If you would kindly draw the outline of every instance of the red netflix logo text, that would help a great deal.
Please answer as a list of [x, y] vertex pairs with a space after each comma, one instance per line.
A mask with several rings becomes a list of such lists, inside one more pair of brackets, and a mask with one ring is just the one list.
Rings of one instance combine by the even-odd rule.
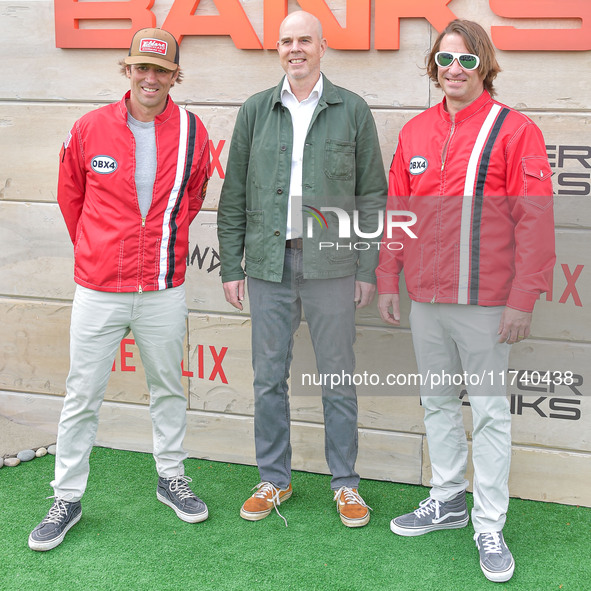
[[[219, 379], [224, 385], [228, 383], [222, 364], [229, 347], [223, 347], [218, 351], [215, 346], [211, 346], [197, 345], [197, 366], [193, 369], [185, 369], [183, 361], [180, 368], [183, 377], [195, 377], [212, 381]], [[119, 365], [119, 370], [123, 372], [136, 372], [136, 367], [133, 360], [134, 356], [134, 351], [129, 349], [136, 344], [134, 339], [125, 338], [121, 341], [119, 354], [113, 363], [112, 371], [117, 371], [117, 365]]]

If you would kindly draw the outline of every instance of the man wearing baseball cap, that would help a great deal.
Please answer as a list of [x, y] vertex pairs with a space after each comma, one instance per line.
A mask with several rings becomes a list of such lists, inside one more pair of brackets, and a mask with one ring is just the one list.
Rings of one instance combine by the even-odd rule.
[[56, 547], [81, 517], [81, 503], [89, 473], [89, 458], [95, 439], [101, 405], [119, 343], [131, 331], [140, 351], [149, 389], [153, 436], [153, 453], [158, 474], [157, 499], [172, 508], [181, 520], [195, 524], [208, 518], [207, 506], [189, 488], [190, 478], [184, 475], [185, 452], [182, 446], [186, 428], [186, 401], [181, 375], [187, 313], [184, 288], [189, 226], [203, 204], [208, 180], [209, 149], [207, 132], [198, 117], [173, 103], [168, 91], [181, 80], [178, 43], [169, 32], [156, 28], [141, 29], [133, 37], [129, 54], [123, 61], [123, 72], [130, 81], [130, 90], [119, 102], [104, 106], [83, 116], [74, 125], [61, 149], [57, 200], [75, 249], [74, 279], [77, 284], [72, 311], [70, 335], [70, 370], [66, 383], [66, 394], [58, 429], [53, 505], [44, 519], [29, 536], [30, 549], [44, 551]]

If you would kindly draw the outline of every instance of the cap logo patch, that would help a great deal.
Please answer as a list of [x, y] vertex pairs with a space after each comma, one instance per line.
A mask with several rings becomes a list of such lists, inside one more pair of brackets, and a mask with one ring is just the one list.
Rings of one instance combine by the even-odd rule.
[[140, 40], [139, 51], [143, 53], [153, 53], [161, 55], [166, 57], [168, 43], [164, 41], [152, 38], [145, 38]]
[[414, 175], [418, 175], [423, 173], [428, 167], [428, 163], [427, 159], [421, 156], [414, 156], [410, 161], [409, 166], [409, 170], [410, 174]]
[[109, 174], [113, 172], [117, 169], [118, 165], [116, 160], [112, 157], [103, 155], [93, 157], [91, 161], [91, 166], [92, 170], [100, 174]]

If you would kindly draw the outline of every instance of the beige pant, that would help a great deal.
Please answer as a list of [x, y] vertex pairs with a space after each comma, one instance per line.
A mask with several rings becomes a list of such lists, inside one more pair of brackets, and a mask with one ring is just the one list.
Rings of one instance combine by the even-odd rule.
[[[462, 414], [462, 403], [458, 394], [465, 387], [468, 392], [473, 421], [472, 440], [472, 458], [474, 466], [474, 506], [471, 519], [477, 533], [503, 530], [509, 501], [508, 486], [511, 452], [511, 420], [509, 402], [506, 395], [506, 375], [510, 346], [504, 343], [498, 343], [498, 328], [503, 308], [452, 304], [412, 303], [410, 319], [414, 347], [419, 370], [425, 382], [421, 388], [421, 401], [425, 411], [425, 424], [432, 467], [431, 497], [441, 501], [448, 500], [469, 486], [465, 476], [468, 457], [468, 449]], [[469, 385], [463, 386], [454, 385], [454, 378], [462, 374]]]
[[186, 399], [181, 379], [181, 365], [186, 327], [187, 311], [184, 286], [159, 291], [138, 293], [117, 293], [101, 292], [77, 286], [73, 305], [70, 332], [70, 370], [66, 383], [66, 395], [59, 423], [54, 480], [51, 484], [57, 497], [75, 501], [81, 498], [85, 490], [89, 472], [89, 456], [96, 437], [100, 409], [115, 356], [121, 341], [131, 330], [140, 351], [150, 393], [150, 413], [152, 418], [154, 455], [158, 474], [163, 477], [170, 478], [184, 473], [183, 461], [187, 456], [182, 446], [186, 428]]

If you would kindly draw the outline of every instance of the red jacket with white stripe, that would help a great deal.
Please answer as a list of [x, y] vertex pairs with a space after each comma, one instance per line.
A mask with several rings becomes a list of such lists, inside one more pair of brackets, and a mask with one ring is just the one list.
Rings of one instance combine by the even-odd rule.
[[157, 166], [151, 206], [144, 220], [140, 212], [135, 183], [135, 139], [127, 124], [126, 100], [130, 97], [129, 91], [121, 101], [102, 107], [83, 116], [75, 124], [61, 151], [57, 199], [74, 246], [75, 264], [74, 276], [77, 283], [90, 289], [112, 292], [154, 291], [182, 285], [185, 278], [189, 225], [202, 206], [208, 181], [209, 147], [207, 131], [198, 117], [175, 104], [169, 96], [164, 112], [155, 118], [155, 132], [157, 152]]
[[390, 169], [388, 211], [401, 210], [417, 214], [416, 223], [407, 228], [418, 237], [413, 239], [401, 228], [387, 229], [380, 250], [380, 262], [376, 271], [379, 294], [398, 293], [399, 276], [403, 269], [409, 297], [414, 301], [495, 306], [504, 305], [527, 312], [532, 311], [539, 294], [548, 290], [555, 259], [554, 244], [553, 193], [550, 168], [541, 131], [528, 117], [495, 101], [486, 90], [478, 99], [456, 114], [453, 123], [444, 107], [445, 100], [412, 119], [401, 130], [397, 149]]

